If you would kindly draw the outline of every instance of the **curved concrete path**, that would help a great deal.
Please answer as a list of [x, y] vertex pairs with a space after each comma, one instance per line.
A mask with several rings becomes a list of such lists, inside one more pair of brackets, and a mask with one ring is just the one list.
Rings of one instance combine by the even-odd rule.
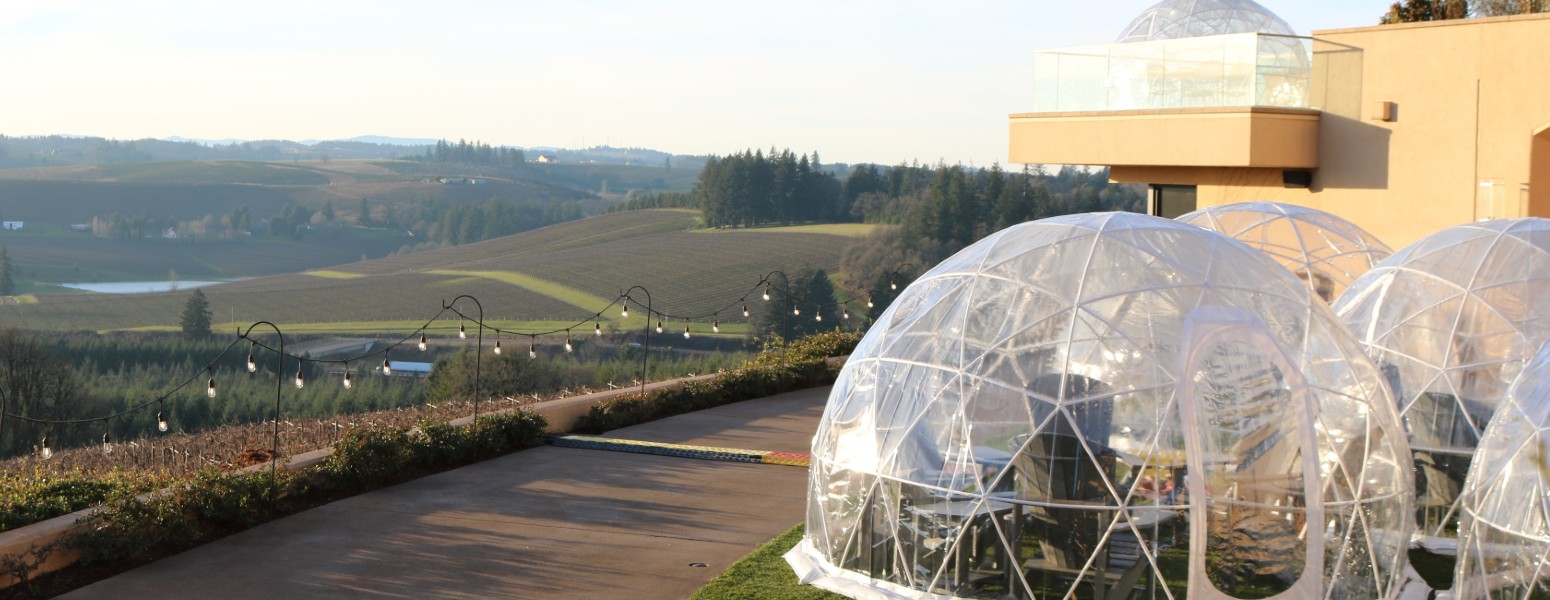
[[[282, 519], [157, 562], [62, 596], [70, 599], [179, 598], [620, 598], [639, 600], [682, 599], [763, 542], [803, 519], [807, 469], [778, 465], [721, 462], [597, 450], [541, 447], [354, 497]], [[609, 437], [718, 447], [806, 453], [830, 389], [820, 388], [725, 406], [611, 432]]]

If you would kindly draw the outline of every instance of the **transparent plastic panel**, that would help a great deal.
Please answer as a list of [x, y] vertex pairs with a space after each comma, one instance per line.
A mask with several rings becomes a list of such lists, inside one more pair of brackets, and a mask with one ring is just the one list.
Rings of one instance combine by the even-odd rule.
[[[1291, 585], [1314, 596], [1335, 589], [1368, 590], [1390, 585], [1403, 563], [1411, 510], [1403, 494], [1411, 469], [1393, 399], [1361, 347], [1299, 280], [1262, 253], [1198, 227], [1132, 213], [1065, 216], [1009, 228], [942, 262], [905, 291], [851, 356], [837, 383], [815, 440], [808, 537], [834, 567], [924, 593], [968, 597], [1183, 597], [1210, 586], [1206, 552], [1276, 549], [1269, 571], [1305, 570]], [[1186, 370], [1186, 317], [1204, 305], [1229, 309], [1258, 324], [1237, 353], [1217, 353], [1214, 370]], [[1361, 527], [1329, 526], [1321, 511], [1325, 500], [1343, 514], [1365, 517]], [[1206, 498], [1224, 516], [1207, 536]], [[1212, 391], [1208, 401], [1178, 391], [1184, 382]], [[1255, 576], [1216, 583], [1248, 591]], [[1273, 370], [1248, 360], [1274, 350]], [[1303, 544], [1301, 554], [1280, 549]]]
[[1220, 232], [1264, 253], [1305, 281], [1314, 294], [1328, 302], [1337, 297], [1359, 277], [1392, 254], [1391, 250], [1379, 240], [1356, 225], [1330, 213], [1295, 205], [1267, 202], [1249, 202], [1210, 207], [1180, 216], [1177, 220]]

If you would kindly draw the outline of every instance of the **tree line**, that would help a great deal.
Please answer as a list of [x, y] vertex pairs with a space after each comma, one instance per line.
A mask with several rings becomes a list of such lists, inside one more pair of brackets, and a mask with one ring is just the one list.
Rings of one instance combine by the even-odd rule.
[[1387, 13], [1380, 18], [1380, 24], [1388, 24], [1513, 15], [1550, 12], [1550, 0], [1403, 0], [1392, 3]]
[[443, 138], [427, 149], [425, 154], [413, 157], [422, 162], [446, 163], [517, 168], [525, 164], [525, 152], [521, 149], [505, 147], [495, 147], [483, 142], [462, 140], [452, 144]]
[[842, 185], [835, 176], [824, 171], [817, 153], [797, 156], [789, 150], [777, 151], [772, 149], [768, 156], [761, 150], [743, 152], [724, 157], [711, 157], [701, 172], [694, 193], [699, 200], [707, 227], [749, 227], [767, 224], [844, 220], [847, 209], [842, 204], [844, 197]]

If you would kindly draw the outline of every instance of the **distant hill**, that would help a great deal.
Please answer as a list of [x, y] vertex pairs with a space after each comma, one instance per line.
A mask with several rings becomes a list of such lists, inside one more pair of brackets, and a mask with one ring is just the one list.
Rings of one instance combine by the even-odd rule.
[[[557, 326], [589, 319], [632, 285], [646, 286], [656, 309], [674, 314], [709, 315], [727, 323], [741, 322], [741, 299], [765, 272], [810, 266], [836, 272], [842, 251], [861, 231], [803, 228], [712, 231], [695, 230], [697, 211], [654, 210], [609, 214], [473, 244], [338, 266], [322, 271], [257, 278], [205, 288], [221, 332], [238, 323], [267, 319], [291, 329], [382, 332], [398, 327], [415, 327], [438, 310], [442, 301], [467, 293], [482, 301], [487, 319], [502, 322], [540, 322]], [[55, 330], [169, 327], [176, 323], [188, 292], [121, 296], [70, 294], [36, 296], [21, 304], [0, 306], [0, 321], [32, 329]], [[602, 326], [620, 325], [617, 307], [605, 311]], [[574, 334], [589, 335], [592, 325], [584, 325]], [[643, 324], [639, 316], [632, 316], [631, 328]]]

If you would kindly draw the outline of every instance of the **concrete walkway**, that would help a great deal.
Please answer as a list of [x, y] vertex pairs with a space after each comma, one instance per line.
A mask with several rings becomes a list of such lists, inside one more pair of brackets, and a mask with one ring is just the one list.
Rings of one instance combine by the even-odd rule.
[[[83, 588], [62, 597], [75, 599], [172, 598], [626, 598], [634, 600], [682, 599], [761, 543], [799, 522], [804, 514], [806, 469], [788, 466], [710, 461], [596, 450], [542, 447], [421, 479], [300, 513]], [[609, 437], [757, 450], [807, 453], [828, 392], [828, 387], [725, 406], [612, 432]]]

